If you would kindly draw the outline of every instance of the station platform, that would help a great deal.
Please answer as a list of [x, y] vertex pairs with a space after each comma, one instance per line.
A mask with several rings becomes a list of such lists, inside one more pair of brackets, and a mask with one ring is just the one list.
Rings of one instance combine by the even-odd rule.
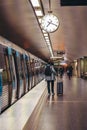
[[25, 95], [9, 108], [0, 115], [0, 130], [34, 130], [38, 121], [39, 116], [45, 101], [47, 95], [46, 84], [46, 83], [43, 79], [41, 82]]
[[66, 75], [63, 77], [64, 91], [63, 96], [57, 96], [56, 91], [56, 84], [57, 82], [55, 80], [55, 94], [54, 96], [50, 95], [48, 98], [46, 84], [45, 80], [43, 80], [35, 87], [19, 100], [8, 109], [0, 115], [0, 130], [87, 130], [87, 80], [84, 80], [80, 78], [72, 77], [72, 79], [70, 81]]
[[39, 123], [38, 124], [37, 130], [87, 130], [87, 80], [84, 80], [80, 78], [72, 77], [72, 78], [70, 81], [67, 76], [64, 76], [63, 80], [64, 86], [64, 92], [63, 96], [57, 96], [56, 93], [56, 81], [55, 84], [55, 95], [47, 98], [46, 102], [41, 114]]

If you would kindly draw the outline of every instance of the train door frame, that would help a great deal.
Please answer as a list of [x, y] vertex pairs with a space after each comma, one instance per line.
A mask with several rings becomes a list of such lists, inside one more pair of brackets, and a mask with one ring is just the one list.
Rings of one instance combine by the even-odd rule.
[[28, 92], [28, 72], [26, 62], [26, 55], [24, 54], [21, 55], [21, 59], [22, 71], [22, 76], [24, 83], [24, 94]]
[[0, 54], [2, 61], [1, 59], [0, 68], [1, 68], [0, 71], [2, 70], [2, 72], [0, 72], [0, 112], [4, 111], [6, 109], [10, 106], [10, 98], [11, 94], [10, 91], [10, 87], [8, 77], [11, 75], [9, 74], [8, 76], [8, 73], [9, 65], [7, 70], [7, 59], [6, 61], [7, 57], [7, 54], [6, 47], [2, 45], [0, 45], [1, 46], [0, 49], [1, 49], [0, 52], [2, 54]]
[[26, 63], [27, 61], [26, 65], [27, 64], [28, 76], [28, 92], [31, 88], [31, 69], [30, 60], [30, 56], [27, 56], [26, 60], [27, 58]]
[[21, 98], [24, 94], [24, 87], [22, 75], [21, 70], [22, 70], [21, 63], [21, 55], [17, 50], [16, 53], [16, 62], [17, 68], [16, 66], [17, 78], [17, 99]]
[[25, 60], [27, 72], [26, 79], [27, 77], [27, 93], [29, 91], [30, 83], [30, 78], [29, 75], [30, 77], [29, 71], [30, 67], [29, 69], [30, 65], [29, 67], [29, 56], [25, 55]]
[[0, 114], [2, 110], [2, 73], [3, 69], [0, 69]]
[[12, 48], [8, 47], [7, 49], [8, 53], [7, 51], [8, 55], [7, 53], [8, 57], [9, 67], [10, 71], [9, 69], [11, 78], [11, 83], [8, 84], [12, 84], [10, 86], [10, 94], [11, 92], [10, 96], [11, 94], [10, 104], [12, 104], [17, 101], [17, 78], [16, 69], [15, 56], [15, 52]]
[[35, 78], [34, 75], [34, 59], [31, 59], [31, 64], [30, 62], [31, 70], [31, 88], [33, 88], [35, 84], [34, 83]]

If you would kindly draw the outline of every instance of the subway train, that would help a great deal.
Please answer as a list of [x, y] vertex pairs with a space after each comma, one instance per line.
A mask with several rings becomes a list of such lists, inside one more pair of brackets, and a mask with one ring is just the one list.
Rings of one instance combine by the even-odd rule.
[[9, 107], [14, 103], [28, 92], [37, 84], [44, 78], [44, 70], [45, 62], [37, 57], [26, 51], [14, 44], [0, 36], [0, 113], [1, 113]]

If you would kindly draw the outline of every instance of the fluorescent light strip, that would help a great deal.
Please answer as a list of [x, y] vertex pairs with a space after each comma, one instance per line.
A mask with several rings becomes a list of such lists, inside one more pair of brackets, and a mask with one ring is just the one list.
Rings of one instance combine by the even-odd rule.
[[50, 43], [49, 38], [48, 40], [47, 38], [46, 43]]
[[[48, 35], [46, 31], [42, 30], [44, 36], [46, 41], [51, 54], [52, 57], [53, 55], [52, 49], [50, 45], [49, 37], [47, 37]], [[41, 18], [38, 18], [43, 16], [42, 10], [39, 10], [35, 9], [36, 17], [37, 15], [39, 23], [41, 23]], [[36, 7], [40, 7], [40, 4], [38, 0], [31, 0], [31, 2], [34, 8]]]
[[47, 44], [51, 42], [50, 41], [46, 41]]
[[53, 57], [53, 53], [51, 45], [49, 39], [49, 37], [45, 37], [45, 39], [47, 43], [47, 45], [51, 54], [52, 58]]
[[49, 45], [49, 49], [52, 56], [53, 54], [52, 49]]
[[41, 23], [41, 18], [38, 18], [39, 23]]
[[35, 12], [38, 17], [43, 16], [43, 14], [41, 10], [35, 10]]
[[38, 0], [31, 0], [31, 2], [34, 8], [35, 7], [40, 7], [40, 4]]
[[43, 33], [46, 33], [46, 31], [42, 30]]
[[50, 45], [49, 48], [50, 52], [52, 50]]
[[50, 46], [49, 42], [47, 45]]
[[47, 41], [45, 42], [50, 42], [49, 39], [44, 39]]
[[44, 36], [48, 36], [48, 34], [46, 33], [44, 33]]
[[46, 41], [47, 44], [50, 44], [50, 41]]
[[43, 38], [48, 39], [50, 38], [46, 36]]
[[51, 58], [57, 59], [55, 58], [59, 59], [62, 59], [64, 57], [60, 57], [52, 56]]

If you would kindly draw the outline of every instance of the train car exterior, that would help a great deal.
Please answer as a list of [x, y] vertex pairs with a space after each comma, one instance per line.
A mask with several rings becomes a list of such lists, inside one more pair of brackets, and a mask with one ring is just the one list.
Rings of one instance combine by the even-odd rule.
[[44, 61], [43, 61], [37, 57], [26, 51], [14, 44], [2, 37], [0, 37], [0, 58], [1, 56], [0, 63], [0, 113], [1, 113], [6, 109], [9, 107], [28, 92], [37, 84], [44, 78]]

